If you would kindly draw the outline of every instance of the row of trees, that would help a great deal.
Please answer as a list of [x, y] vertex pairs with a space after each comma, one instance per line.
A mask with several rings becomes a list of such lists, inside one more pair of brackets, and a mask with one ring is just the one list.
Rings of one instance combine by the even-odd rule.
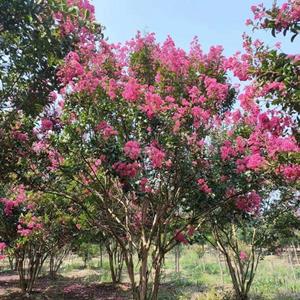
[[[62, 249], [67, 249], [78, 235], [88, 239], [91, 229], [97, 233], [94, 237], [102, 240], [111, 258], [111, 268], [114, 282], [119, 279], [120, 267], [124, 261], [132, 287], [133, 299], [157, 299], [162, 265], [166, 254], [178, 244], [205, 238], [226, 257], [237, 299], [246, 299], [260, 258], [267, 242], [274, 241], [277, 233], [274, 229], [280, 222], [282, 216], [288, 214], [298, 223], [297, 211], [299, 204], [297, 189], [300, 174], [298, 136], [299, 90], [299, 56], [283, 54], [248, 36], [244, 36], [244, 53], [225, 58], [219, 45], [204, 53], [196, 38], [187, 52], [177, 47], [169, 36], [163, 44], [156, 42], [154, 34], [136, 37], [124, 44], [111, 44], [103, 39], [100, 26], [95, 22], [94, 8], [87, 0], [53, 0], [49, 1], [1, 1], [1, 11], [7, 12], [1, 21], [1, 125], [0, 154], [1, 197], [0, 249], [16, 260], [23, 291], [30, 292], [44, 260], [49, 256], [54, 273]], [[246, 21], [256, 28], [272, 28], [272, 33], [293, 31], [293, 40], [299, 31], [299, 2], [291, 0], [280, 8], [275, 6], [269, 10], [261, 6], [253, 6], [254, 21]], [[135, 274], [135, 255], [138, 260], [139, 272]], [[25, 272], [29, 272], [30, 281], [25, 281]], [[241, 89], [237, 88], [236, 82], [242, 82]]]

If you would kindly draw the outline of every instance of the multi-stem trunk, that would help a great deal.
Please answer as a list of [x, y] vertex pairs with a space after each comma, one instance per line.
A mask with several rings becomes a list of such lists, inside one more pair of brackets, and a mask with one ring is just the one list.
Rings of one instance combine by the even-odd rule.
[[109, 259], [109, 263], [111, 274], [112, 282], [115, 284], [120, 282], [122, 274], [124, 260], [124, 256], [123, 255], [122, 250], [118, 244], [113, 241], [107, 241], [107, 243], [105, 244]]

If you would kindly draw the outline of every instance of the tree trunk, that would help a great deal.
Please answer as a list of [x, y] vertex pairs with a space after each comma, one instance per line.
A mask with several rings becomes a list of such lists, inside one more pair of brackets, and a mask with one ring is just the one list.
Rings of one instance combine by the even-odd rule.
[[138, 288], [136, 284], [134, 273], [134, 266], [132, 254], [127, 251], [125, 252], [124, 253], [124, 257], [127, 270], [131, 285], [133, 299], [135, 300], [139, 300], [139, 293]]
[[114, 259], [114, 257], [112, 251], [109, 250], [108, 253], [109, 258], [109, 262], [111, 274], [112, 283], [115, 284], [117, 283], [117, 280], [115, 272]]
[[52, 253], [50, 257], [49, 268], [49, 274], [51, 279], [55, 279], [56, 277], [56, 275], [54, 269], [54, 256]]
[[158, 298], [158, 294], [160, 283], [161, 270], [162, 262], [164, 258], [164, 256], [160, 256], [154, 264], [153, 277], [153, 283], [152, 287], [151, 300], [157, 300]]
[[300, 263], [299, 262], [298, 253], [297, 255], [297, 250], [294, 243], [292, 243], [292, 245], [293, 249], [296, 262], [299, 266]]
[[224, 285], [224, 278], [223, 269], [220, 256], [220, 253], [218, 253], [218, 262], [220, 270], [222, 284]]
[[102, 250], [102, 246], [100, 243], [100, 268], [104, 267], [103, 266], [103, 255]]
[[179, 247], [181, 246], [177, 245], [175, 248], [175, 272], [178, 273], [180, 272], [180, 249]]
[[148, 262], [148, 249], [142, 249], [141, 258], [140, 274], [139, 293], [140, 300], [147, 300], [148, 282], [149, 277]]

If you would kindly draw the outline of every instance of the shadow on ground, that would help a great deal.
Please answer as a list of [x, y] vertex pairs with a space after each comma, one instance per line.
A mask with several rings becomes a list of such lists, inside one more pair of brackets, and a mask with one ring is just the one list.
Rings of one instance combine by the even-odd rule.
[[0, 274], [0, 300], [19, 300], [23, 299], [42, 300], [117, 300], [130, 299], [130, 286], [127, 284], [114, 285], [109, 283], [85, 283], [82, 278], [67, 277], [59, 276], [56, 280], [52, 280], [48, 277], [39, 278], [36, 282], [34, 291], [30, 297], [23, 296], [18, 286], [18, 277], [16, 273], [9, 272]]

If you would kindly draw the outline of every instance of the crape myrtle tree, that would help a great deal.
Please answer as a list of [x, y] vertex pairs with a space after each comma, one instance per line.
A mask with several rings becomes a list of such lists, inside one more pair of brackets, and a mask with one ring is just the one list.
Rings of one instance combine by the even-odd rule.
[[65, 198], [52, 198], [44, 193], [32, 192], [26, 192], [23, 185], [14, 185], [9, 188], [5, 185], [1, 190], [0, 199], [0, 236], [1, 240], [2, 260], [6, 257], [15, 262], [16, 269], [19, 275], [19, 281], [22, 292], [30, 294], [45, 262], [49, 259], [50, 274], [54, 279], [63, 259], [70, 249], [76, 233], [76, 225], [73, 217], [66, 213], [65, 206], [66, 203]]
[[[80, 39], [81, 32], [88, 29], [95, 33], [95, 37], [101, 38], [101, 26], [91, 21], [93, 17], [90, 6], [85, 1], [57, 0], [43, 1], [45, 0], [22, 1], [16, 0], [10, 1], [0, 0], [0, 7], [1, 12], [0, 21], [0, 146], [0, 157], [1, 161], [0, 172], [1, 181], [17, 180], [13, 176], [24, 177], [25, 167], [26, 146], [30, 147], [35, 137], [33, 131], [36, 126], [35, 117], [50, 103], [54, 101], [56, 96], [54, 92], [58, 89], [57, 67], [68, 52], [72, 50]], [[63, 25], [56, 19], [65, 20]], [[76, 28], [72, 23], [76, 23]]]
[[[278, 50], [270, 49], [263, 42], [244, 35], [244, 54], [238, 53], [228, 59], [228, 67], [239, 80], [248, 82], [238, 97], [240, 101], [240, 109], [244, 110], [243, 118], [238, 110], [232, 114], [235, 124], [228, 131], [228, 138], [213, 137], [212, 142], [216, 154], [220, 158], [211, 159], [211, 175], [206, 168], [207, 177], [205, 182], [216, 197], [222, 199], [232, 188], [244, 190], [243, 194], [233, 197], [228, 206], [214, 212], [206, 224], [214, 239], [209, 241], [224, 254], [229, 269], [236, 295], [240, 299], [246, 299], [252, 283], [257, 265], [263, 249], [269, 249], [272, 243], [277, 244], [279, 239], [274, 229], [280, 227], [283, 216], [293, 215], [293, 221], [298, 218], [295, 212], [299, 201], [299, 196], [296, 192], [299, 187], [299, 148], [296, 141], [299, 121], [299, 60], [298, 55], [286, 55]], [[269, 11], [261, 5], [252, 7], [255, 16], [254, 21], [249, 20], [246, 22], [260, 29], [269, 27], [268, 18], [276, 18], [273, 24], [279, 24], [282, 17], [286, 19], [284, 35], [289, 29], [295, 33], [299, 22], [299, 1], [290, 1], [279, 8], [275, 6]], [[280, 194], [282, 201], [276, 201], [271, 197], [275, 191]], [[214, 144], [223, 140], [223, 145], [219, 146]], [[259, 111], [257, 104], [266, 108]], [[271, 198], [268, 204], [262, 199]], [[289, 236], [292, 232], [282, 230]], [[215, 178], [220, 178], [220, 182], [215, 182]], [[203, 222], [197, 226], [201, 228]], [[280, 31], [279, 27], [275, 30]], [[232, 161], [233, 156], [236, 160]]]
[[[237, 207], [230, 207], [230, 205], [222, 210], [216, 211], [212, 214], [210, 220], [203, 224], [196, 235], [195, 240], [207, 242], [220, 252], [224, 257], [231, 277], [236, 299], [247, 299], [255, 276], [258, 265], [265, 255], [274, 252], [282, 240], [287, 240], [295, 236], [295, 231], [299, 220], [297, 216], [297, 209], [299, 209], [299, 204], [296, 200], [293, 193], [284, 191], [285, 199], [278, 199], [273, 195], [268, 199], [263, 199], [259, 205], [253, 206], [248, 206], [247, 209], [240, 207], [241, 198], [235, 203]], [[288, 225], [293, 225], [290, 227], [285, 225], [283, 228], [283, 221], [289, 219]], [[266, 194], [265, 190], [262, 194]]]
[[274, 38], [277, 34], [282, 33], [285, 37], [288, 33], [292, 35], [291, 40], [292, 42], [296, 38], [300, 31], [300, 4], [299, 0], [289, 0], [285, 2], [283, 2], [280, 7], [275, 1], [271, 8], [267, 8], [262, 4], [252, 6], [251, 9], [254, 15], [254, 20], [249, 19], [245, 22], [249, 25], [254, 25], [254, 28], [270, 30]]
[[[294, 128], [294, 133], [299, 141], [299, 132], [300, 90], [299, 80], [300, 72], [300, 64], [299, 53], [284, 53], [281, 49], [280, 42], [275, 43], [275, 47], [271, 48], [261, 41], [245, 35], [244, 44], [246, 50], [243, 56], [244, 65], [249, 64], [253, 80], [259, 85], [263, 85], [268, 89], [274, 92], [264, 101], [269, 105], [280, 105], [284, 111], [293, 115], [298, 121], [297, 128]], [[291, 35], [291, 40], [295, 46], [299, 39], [298, 35], [300, 31], [300, 4], [299, 0], [290, 0], [279, 6], [275, 3], [271, 8], [266, 8], [263, 4], [251, 6], [254, 17], [253, 19], [249, 19], [245, 22], [255, 31], [260, 30], [269, 30], [275, 38], [281, 32], [284, 36], [288, 34]]]
[[[97, 47], [92, 43], [84, 43], [77, 51], [68, 54], [65, 65], [61, 67], [59, 72], [63, 86], [61, 92], [63, 99], [59, 108], [60, 123], [61, 129], [59, 133], [47, 130], [40, 144], [40, 161], [51, 152], [50, 164], [39, 171], [51, 170], [39, 178], [49, 183], [47, 189], [71, 199], [82, 208], [97, 226], [115, 238], [122, 250], [135, 299], [157, 299], [161, 267], [164, 255], [174, 247], [193, 219], [198, 218], [191, 211], [184, 213], [181, 206], [196, 197], [205, 204], [203, 214], [221, 203], [203, 196], [197, 181], [199, 177], [199, 165], [192, 160], [191, 153], [202, 149], [210, 130], [222, 121], [223, 113], [231, 107], [235, 91], [226, 80], [224, 58], [220, 47], [212, 47], [208, 54], [204, 54], [195, 41], [189, 54], [176, 47], [170, 37], [161, 45], [156, 43], [153, 35], [149, 35], [144, 38], [139, 35], [124, 46], [110, 45], [104, 41]], [[73, 184], [71, 189], [51, 182], [51, 178], [69, 178]], [[139, 265], [139, 276], [135, 278], [133, 252], [137, 253]], [[152, 281], [152, 289], [148, 288], [150, 277]], [[50, 118], [52, 111], [48, 111], [49, 116], [44, 118]]]
[[[45, 111], [44, 125], [48, 119], [37, 153], [36, 172], [45, 175], [38, 177], [48, 189], [73, 201], [85, 211], [91, 222], [113, 237], [122, 249], [133, 292], [134, 299], [157, 299], [161, 268], [164, 256], [179, 242], [186, 242], [188, 236], [193, 234], [193, 226], [220, 206], [240, 200], [243, 209], [260, 202], [261, 197], [255, 188], [267, 186], [274, 177], [279, 182], [294, 181], [299, 168], [295, 161], [295, 154], [298, 150], [295, 140], [289, 133], [293, 120], [276, 109], [262, 111], [255, 101], [269, 96], [270, 90], [264, 86], [248, 85], [241, 91], [238, 97], [240, 108], [232, 111], [236, 90], [228, 81], [226, 71], [230, 69], [239, 80], [249, 80], [249, 64], [244, 64], [236, 56], [228, 59], [223, 56], [221, 47], [212, 47], [206, 55], [194, 39], [189, 52], [177, 48], [171, 38], [160, 44], [156, 42], [153, 33], [143, 37], [139, 35], [123, 45], [102, 41], [96, 45], [91, 37], [79, 43], [77, 49], [68, 54], [58, 73], [62, 84], [60, 105]], [[59, 117], [60, 131], [55, 133], [50, 125], [52, 113]], [[139, 276], [135, 278], [133, 258], [134, 252], [138, 254]], [[217, 145], [213, 142], [214, 135], [225, 139]], [[64, 178], [66, 185], [54, 185], [58, 178]], [[223, 138], [225, 130], [229, 138]]]
[[[225, 130], [218, 128], [215, 132], [211, 130], [208, 146], [205, 153], [206, 159], [209, 163], [200, 171], [202, 176], [198, 181], [202, 191], [220, 202], [227, 198], [226, 204], [210, 213], [209, 218], [201, 220], [197, 227], [201, 231], [205, 229], [214, 236], [212, 241], [204, 235], [216, 249], [219, 249], [226, 259], [237, 299], [247, 299], [248, 295], [263, 248], [267, 246], [269, 238], [266, 228], [268, 224], [274, 222], [276, 216], [272, 212], [274, 206], [277, 210], [286, 207], [292, 211], [296, 210], [291, 206], [287, 205], [288, 201], [292, 200], [299, 205], [297, 190], [299, 183], [299, 148], [290, 130], [294, 123], [293, 119], [281, 111], [275, 110], [261, 111], [256, 103], [257, 97], [261, 96], [264, 87], [257, 88], [254, 93], [248, 84], [239, 96], [241, 108], [227, 114]], [[194, 213], [199, 210], [204, 210], [200, 201], [190, 202], [190, 206]], [[280, 194], [282, 201], [275, 201], [272, 196], [275, 191]], [[264, 226], [264, 231], [256, 232]], [[240, 113], [242, 109], [246, 110], [244, 114]]]
[[43, 197], [38, 200], [38, 204], [35, 210], [38, 215], [42, 216], [43, 220], [43, 226], [50, 234], [47, 235], [47, 260], [49, 268], [49, 277], [52, 279], [56, 279], [63, 262], [74, 246], [76, 239], [79, 234], [76, 219], [70, 211], [72, 211], [72, 207], [67, 199], [43, 193], [42, 192]]
[[0, 236], [1, 240], [2, 260], [6, 255], [15, 260], [16, 268], [18, 272], [20, 287], [24, 293], [29, 293], [32, 291], [33, 285], [44, 262], [48, 255], [47, 246], [47, 238], [48, 234], [43, 225], [43, 218], [35, 212], [36, 205], [33, 199], [38, 197], [37, 195], [33, 196], [26, 193], [23, 185], [11, 186], [8, 190], [7, 186], [1, 190], [1, 196], [5, 194], [5, 197], [1, 197], [0, 206], [1, 210], [0, 217]]
[[[25, 200], [27, 194], [33, 195], [32, 190], [37, 188], [35, 181], [30, 179], [30, 173], [33, 166], [29, 159], [38, 139], [43, 121], [38, 118], [43, 109], [55, 101], [59, 82], [55, 70], [67, 53], [73, 49], [81, 38], [82, 31], [90, 30], [95, 33], [94, 39], [101, 38], [101, 27], [92, 21], [94, 17], [92, 7], [83, 1], [55, 1], [0, 1], [1, 14], [0, 19], [0, 52], [1, 56], [0, 77], [0, 155], [1, 163], [0, 169], [1, 191], [0, 209], [1, 219], [1, 233], [0, 237], [1, 251], [7, 252], [17, 259], [17, 266], [23, 291], [30, 292], [41, 265], [47, 255], [43, 237], [48, 236], [41, 233], [40, 221], [44, 216], [30, 206], [28, 207]], [[28, 262], [30, 267], [25, 266]], [[76, 23], [76, 27], [72, 24]]]

